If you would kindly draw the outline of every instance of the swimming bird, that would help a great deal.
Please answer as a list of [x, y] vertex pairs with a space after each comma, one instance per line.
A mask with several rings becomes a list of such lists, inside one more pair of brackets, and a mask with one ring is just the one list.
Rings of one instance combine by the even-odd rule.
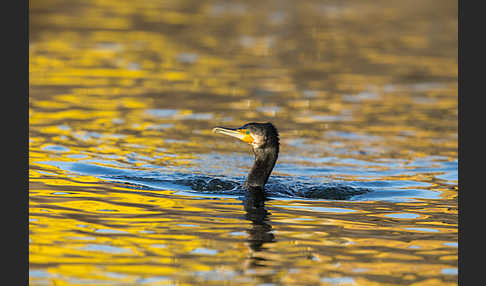
[[[243, 200], [246, 213], [246, 218], [252, 222], [252, 226], [248, 231], [249, 236], [248, 240], [251, 253], [261, 251], [265, 243], [274, 242], [275, 238], [268, 220], [269, 213], [265, 206], [265, 202], [267, 199], [264, 187], [277, 161], [279, 150], [279, 138], [278, 131], [272, 123], [248, 123], [241, 127], [237, 128], [215, 127], [212, 132], [226, 135], [237, 138], [251, 145], [255, 158], [254, 163], [243, 185], [243, 189], [245, 189], [245, 196]], [[248, 263], [253, 266], [260, 265], [261, 257], [251, 255]]]
[[213, 128], [213, 132], [234, 137], [251, 145], [255, 158], [253, 165], [242, 187], [246, 194], [263, 192], [268, 195], [279, 196], [285, 196], [307, 198], [345, 200], [357, 195], [361, 195], [370, 191], [369, 189], [337, 184], [313, 184], [294, 182], [288, 185], [284, 184], [273, 183], [264, 188], [275, 165], [279, 154], [279, 135], [275, 126], [271, 123], [256, 123], [252, 122], [244, 125], [238, 128], [219, 127]]
[[243, 185], [244, 188], [259, 188], [263, 189], [277, 161], [279, 150], [279, 136], [276, 128], [271, 122], [263, 123], [248, 123], [238, 128], [233, 128], [219, 127], [213, 128], [213, 132], [234, 137], [251, 145], [255, 158], [253, 165]]

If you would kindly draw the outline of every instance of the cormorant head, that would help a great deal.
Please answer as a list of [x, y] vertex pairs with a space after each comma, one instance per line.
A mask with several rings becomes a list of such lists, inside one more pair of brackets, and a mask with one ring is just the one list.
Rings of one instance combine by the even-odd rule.
[[277, 148], [278, 151], [279, 143], [278, 131], [272, 123], [266, 122], [268, 123], [248, 123], [241, 127], [237, 128], [233, 128], [217, 127], [213, 129], [213, 132], [231, 136], [239, 139], [252, 145], [254, 150], [260, 149], [273, 148]]
[[263, 188], [267, 181], [276, 163], [279, 151], [279, 139], [277, 129], [270, 123], [248, 123], [241, 127], [233, 129], [231, 128], [217, 127], [213, 129], [213, 132], [231, 136], [239, 139], [252, 145], [255, 156], [255, 160], [253, 165], [244, 184], [245, 187], [252, 188]]

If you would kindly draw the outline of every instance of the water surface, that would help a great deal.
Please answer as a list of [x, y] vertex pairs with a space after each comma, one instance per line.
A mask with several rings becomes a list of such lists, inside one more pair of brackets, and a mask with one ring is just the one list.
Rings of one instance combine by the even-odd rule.
[[[453, 1], [377, 1], [366, 3], [359, 1], [88, 1], [36, 0], [30, 2], [29, 193], [29, 273], [31, 285], [443, 285], [457, 285], [457, 3]], [[237, 127], [251, 121], [272, 121], [280, 131], [281, 153], [268, 185], [294, 187], [339, 186], [370, 191], [343, 199], [309, 198], [277, 193], [262, 203], [230, 190], [243, 182], [253, 159], [248, 145], [210, 133], [214, 126]]]

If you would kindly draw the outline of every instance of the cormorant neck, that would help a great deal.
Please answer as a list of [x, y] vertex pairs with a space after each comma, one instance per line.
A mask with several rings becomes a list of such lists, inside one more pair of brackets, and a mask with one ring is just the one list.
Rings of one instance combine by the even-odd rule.
[[247, 187], [258, 187], [263, 188], [267, 181], [272, 171], [277, 160], [279, 150], [278, 146], [269, 146], [262, 148], [254, 148], [255, 160], [253, 165], [249, 173], [244, 185]]

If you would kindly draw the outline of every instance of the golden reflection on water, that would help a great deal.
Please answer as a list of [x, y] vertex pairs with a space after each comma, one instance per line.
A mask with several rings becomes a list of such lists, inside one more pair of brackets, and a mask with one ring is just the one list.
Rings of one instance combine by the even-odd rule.
[[[30, 284], [37, 285], [191, 285], [195, 284], [356, 285], [457, 285], [457, 175], [457, 127], [457, 4], [452, 1], [380, 1], [366, 4], [358, 1], [150, 1], [35, 1], [30, 2], [29, 198], [29, 252]], [[247, 145], [213, 136], [209, 131], [216, 125], [239, 126], [247, 121], [271, 121], [279, 127], [282, 152], [273, 175], [285, 177], [313, 176], [329, 181], [391, 184], [415, 200], [377, 200], [322, 201], [273, 199], [254, 212], [246, 210], [240, 198], [181, 193], [168, 188], [155, 190], [102, 178], [108, 172], [133, 175], [151, 173], [199, 173], [205, 175], [244, 176], [250, 163]], [[82, 164], [90, 165], [91, 173], [83, 173]]]

